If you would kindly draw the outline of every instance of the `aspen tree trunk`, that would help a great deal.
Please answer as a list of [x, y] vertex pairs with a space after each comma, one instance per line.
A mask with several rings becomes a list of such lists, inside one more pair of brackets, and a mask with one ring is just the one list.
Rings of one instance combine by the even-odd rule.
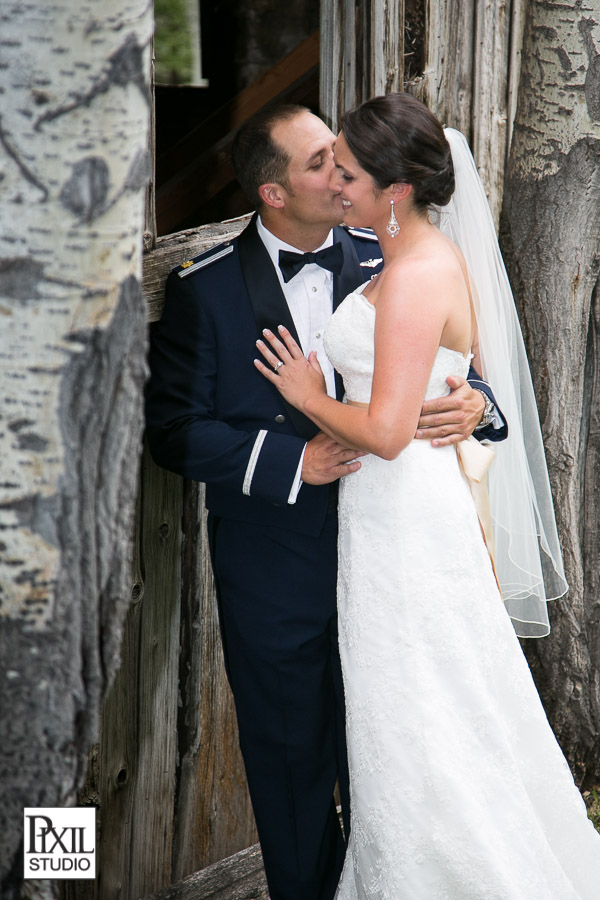
[[502, 221], [502, 244], [520, 314], [536, 390], [570, 592], [550, 606], [552, 633], [547, 640], [527, 643], [527, 653], [549, 717], [579, 782], [598, 783], [600, 769], [600, 506], [597, 501], [600, 481], [600, 317], [598, 236], [600, 232], [600, 2], [593, 0], [572, 3], [531, 0], [526, 20], [518, 104], [506, 183]]
[[145, 320], [140, 286], [144, 191], [149, 172], [147, 152], [149, 45], [152, 29], [152, 5], [146, 0], [82, 0], [74, 4], [39, 0], [33, 3], [1, 3], [0, 12], [0, 533], [0, 892], [3, 897], [18, 896], [23, 806], [65, 806], [72, 803], [84, 769], [86, 751], [97, 734], [101, 697], [118, 664], [122, 621], [126, 611], [133, 512], [142, 426], [142, 391], [145, 374]]

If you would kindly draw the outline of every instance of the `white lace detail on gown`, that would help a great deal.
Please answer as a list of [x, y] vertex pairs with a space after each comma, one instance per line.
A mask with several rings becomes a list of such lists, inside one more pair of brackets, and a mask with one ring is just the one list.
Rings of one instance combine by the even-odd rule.
[[[360, 471], [341, 481], [338, 595], [340, 642], [346, 697], [352, 808], [351, 837], [337, 900], [597, 900], [600, 889], [600, 839], [588, 821], [584, 805], [546, 719], [522, 652], [498, 593], [468, 487], [460, 472], [454, 447], [433, 449], [427, 442], [414, 441], [392, 463], [368, 455]], [[359, 291], [349, 295], [330, 320], [325, 337], [326, 352], [344, 380], [349, 399], [368, 403], [371, 390], [375, 309]], [[447, 394], [446, 376], [467, 374], [468, 360], [455, 351], [439, 348], [426, 396]]]

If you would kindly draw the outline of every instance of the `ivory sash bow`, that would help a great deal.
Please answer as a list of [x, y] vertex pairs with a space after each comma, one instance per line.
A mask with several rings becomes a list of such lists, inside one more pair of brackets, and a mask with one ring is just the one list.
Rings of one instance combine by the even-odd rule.
[[487, 472], [495, 457], [495, 451], [490, 447], [478, 441], [472, 436], [466, 440], [460, 442], [456, 446], [459, 463], [468, 483], [474, 501], [482, 532], [490, 557], [496, 579], [498, 583], [494, 561], [495, 548], [487, 482]]

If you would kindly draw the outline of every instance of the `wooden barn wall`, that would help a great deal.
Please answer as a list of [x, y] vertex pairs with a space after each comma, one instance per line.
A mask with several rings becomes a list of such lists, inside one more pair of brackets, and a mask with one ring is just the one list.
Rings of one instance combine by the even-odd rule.
[[[422, 0], [395, 0], [365, 0], [359, 4], [346, 0], [324, 0], [321, 7], [321, 108], [324, 118], [335, 132], [343, 112], [371, 96], [395, 90], [407, 90], [424, 101], [445, 124], [461, 130], [470, 142], [497, 223], [499, 217], [505, 168], [515, 110], [524, 14], [526, 0]], [[404, 83], [404, 16], [410, 2], [412, 11], [424, 19], [425, 47], [423, 73]]]

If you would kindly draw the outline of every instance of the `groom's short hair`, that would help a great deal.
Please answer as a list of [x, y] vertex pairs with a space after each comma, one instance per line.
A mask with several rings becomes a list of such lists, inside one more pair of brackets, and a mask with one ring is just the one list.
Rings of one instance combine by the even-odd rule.
[[281, 122], [289, 121], [301, 113], [311, 111], [306, 107], [294, 104], [280, 104], [259, 111], [240, 127], [235, 136], [231, 153], [236, 177], [254, 208], [258, 209], [263, 204], [258, 192], [261, 185], [269, 183], [277, 183], [289, 191], [288, 172], [290, 158], [286, 151], [272, 139], [273, 127]]

